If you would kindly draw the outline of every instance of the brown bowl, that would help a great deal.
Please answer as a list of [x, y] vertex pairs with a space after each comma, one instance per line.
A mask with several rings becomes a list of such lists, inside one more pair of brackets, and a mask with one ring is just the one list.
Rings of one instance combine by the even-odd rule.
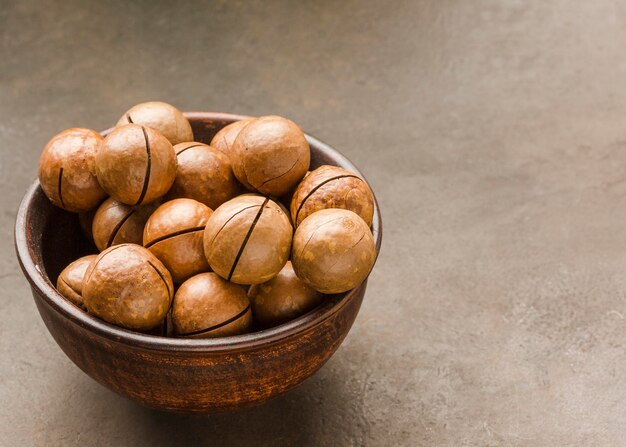
[[[54, 287], [58, 274], [70, 261], [96, 250], [81, 233], [77, 216], [54, 207], [44, 195], [36, 180], [27, 192], [20, 205], [15, 228], [16, 251], [23, 271], [30, 284], [37, 308], [50, 333], [67, 356], [88, 375], [117, 393], [150, 407], [162, 410], [190, 413], [207, 413], [239, 409], [264, 402], [289, 390], [308, 378], [326, 362], [340, 345], [353, 324], [363, 299], [367, 281], [347, 293], [329, 296], [322, 305], [302, 317], [277, 327], [244, 335], [214, 339], [190, 339], [168, 338], [132, 332], [109, 324], [86, 313], [63, 298]], [[190, 112], [185, 114], [191, 122], [196, 140], [208, 143], [220, 128], [245, 116], [217, 113]], [[311, 168], [327, 163], [360, 173], [357, 168], [336, 150], [308, 135], [311, 151]], [[382, 237], [382, 221], [377, 203], [372, 228], [378, 252]]]

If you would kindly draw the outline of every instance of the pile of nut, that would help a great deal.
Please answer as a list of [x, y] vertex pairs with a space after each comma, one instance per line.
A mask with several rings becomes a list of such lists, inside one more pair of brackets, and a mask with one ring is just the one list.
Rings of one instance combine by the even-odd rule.
[[100, 253], [81, 258], [68, 265], [57, 279], [57, 290], [68, 300], [93, 315], [118, 326], [147, 333], [185, 337], [216, 337], [234, 335], [281, 324], [306, 313], [324, 301], [324, 294], [344, 293], [364, 281], [375, 261], [376, 251], [371, 229], [375, 201], [368, 186], [357, 174], [327, 164], [309, 172], [310, 148], [303, 132], [293, 121], [274, 115], [237, 121], [221, 129], [208, 145], [194, 140], [191, 124], [177, 108], [163, 102], [146, 102], [130, 108], [105, 137], [93, 130], [72, 127], [51, 138], [41, 154], [38, 173], [42, 189], [54, 205], [78, 214], [85, 235], [93, 241]]

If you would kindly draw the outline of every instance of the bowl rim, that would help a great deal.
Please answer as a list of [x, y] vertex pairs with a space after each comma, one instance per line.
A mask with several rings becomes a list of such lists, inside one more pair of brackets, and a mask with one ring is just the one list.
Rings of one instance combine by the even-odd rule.
[[[308, 331], [325, 321], [358, 296], [361, 289], [366, 285], [369, 275], [360, 285], [349, 291], [341, 294], [332, 295], [319, 306], [306, 314], [284, 324], [271, 328], [236, 336], [203, 339], [167, 337], [145, 334], [125, 329], [108, 323], [85, 312], [64, 298], [35, 262], [32, 255], [35, 250], [41, 250], [41, 246], [33, 247], [26, 237], [32, 203], [38, 194], [44, 194], [36, 178], [26, 192], [19, 206], [14, 233], [16, 252], [21, 267], [33, 290], [53, 309], [64, 318], [99, 336], [111, 341], [144, 349], [174, 352], [194, 352], [215, 353], [247, 350], [276, 343], [282, 340]], [[369, 183], [357, 167], [340, 152], [309, 134], [305, 134], [310, 145], [327, 157], [336, 160], [346, 169], [356, 173]], [[193, 111], [183, 113], [191, 121], [203, 120], [232, 122], [248, 118], [249, 116], [226, 113]], [[379, 253], [382, 241], [382, 218], [375, 194], [372, 189], [374, 200], [374, 215], [372, 227], [376, 248], [376, 259]], [[101, 132], [105, 135], [110, 129]]]

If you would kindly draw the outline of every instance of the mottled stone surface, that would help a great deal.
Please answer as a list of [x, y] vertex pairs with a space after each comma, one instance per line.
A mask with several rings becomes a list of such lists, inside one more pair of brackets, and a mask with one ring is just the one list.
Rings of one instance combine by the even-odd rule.
[[[0, 9], [0, 268], [0, 444], [10, 446], [167, 446], [171, 445], [352, 446], [605, 446], [623, 444], [626, 419], [626, 206], [626, 5], [621, 1], [513, 0], [362, 2], [105, 2], [4, 0]], [[149, 100], [165, 100], [182, 109], [284, 115], [345, 153], [366, 174], [382, 206], [385, 224], [384, 246], [359, 317], [344, 344], [324, 368], [298, 389], [264, 406], [240, 413], [201, 417], [170, 415], [146, 410], [109, 392], [80, 372], [56, 346], [40, 320], [13, 253], [12, 228], [19, 199], [36, 174], [38, 153], [51, 136], [68, 127], [108, 128], [133, 104]]]

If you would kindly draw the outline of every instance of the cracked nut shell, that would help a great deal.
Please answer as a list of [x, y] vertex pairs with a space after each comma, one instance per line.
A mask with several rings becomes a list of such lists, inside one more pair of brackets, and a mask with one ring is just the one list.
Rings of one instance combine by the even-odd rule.
[[267, 198], [252, 194], [247, 194], [232, 199], [216, 209], [207, 222], [204, 234], [204, 251], [212, 270], [227, 280], [240, 284], [256, 284], [264, 282], [277, 275], [288, 259], [293, 231], [288, 217], [279, 205]]
[[159, 132], [174, 145], [187, 141], [193, 141], [193, 132], [190, 123], [180, 110], [173, 106], [167, 103], [156, 101], [151, 101], [138, 104], [129, 109], [118, 121], [116, 125], [133, 124], [131, 123], [147, 126]]
[[159, 203], [153, 203], [142, 206], [132, 207], [116, 200], [110, 197], [98, 208], [93, 219], [91, 228], [94, 242], [98, 250], [102, 251], [112, 246], [127, 243], [131, 243], [142, 245], [143, 241], [143, 233], [144, 227], [149, 217], [157, 207]]
[[312, 214], [304, 220], [296, 230], [294, 237], [292, 251], [292, 263], [297, 276], [310, 286], [321, 293], [330, 294], [345, 292], [359, 285], [368, 275], [374, 263], [376, 255], [375, 243], [371, 231], [364, 221], [352, 211], [340, 209], [325, 209]]
[[175, 283], [180, 283], [196, 274], [211, 270], [204, 254], [203, 243], [203, 236], [206, 223], [212, 211], [209, 207], [195, 200], [184, 198], [168, 201], [157, 208], [147, 221], [143, 233], [143, 245], [162, 262], [169, 271]]
[[171, 317], [172, 316], [174, 335], [197, 338], [210, 338], [237, 335], [245, 333], [251, 329], [252, 319], [249, 301], [242, 287], [224, 280], [214, 273], [202, 273], [187, 280], [180, 286], [174, 298]]
[[232, 144], [242, 129], [256, 118], [249, 118], [238, 121], [236, 121], [224, 127], [217, 132], [211, 141], [210, 145], [230, 158], [232, 157]]
[[248, 296], [251, 302], [253, 318], [261, 327], [272, 327], [294, 319], [308, 312], [321, 303], [323, 295], [310, 287], [297, 277], [289, 260], [278, 275], [264, 283], [251, 286], [248, 292]]
[[83, 212], [95, 208], [107, 195], [96, 179], [95, 158], [96, 152], [103, 139], [99, 133], [93, 130], [81, 128], [72, 128], [63, 131], [55, 136], [46, 144], [39, 158], [38, 175], [41, 186], [45, 194], [53, 204], [66, 210], [74, 212]]
[[303, 132], [293, 121], [277, 116], [265, 116], [254, 120], [241, 129], [231, 148], [231, 161], [235, 175], [245, 186], [266, 195], [282, 196], [292, 190], [305, 174], [309, 167], [310, 161], [310, 149]]
[[89, 255], [80, 258], [71, 263], [62, 271], [57, 279], [57, 289], [64, 297], [77, 306], [85, 310], [82, 293], [83, 289], [83, 282], [85, 275], [85, 273], [92, 261], [96, 259], [98, 255]]
[[168, 191], [175, 179], [177, 166], [176, 156], [172, 146], [168, 140], [158, 132], [148, 127], [134, 124], [128, 124], [114, 128], [101, 144], [96, 154], [95, 161], [97, 176], [101, 186], [110, 196], [123, 203], [134, 206], [149, 203], [163, 196]]
[[333, 208], [347, 209], [356, 213], [365, 221], [367, 225], [371, 227], [374, 210], [374, 200], [372, 192], [366, 182], [356, 174], [339, 167], [327, 165], [322, 165], [306, 176], [299, 185], [293, 195], [290, 206], [291, 217], [296, 227], [307, 217], [313, 213], [322, 209]]
[[167, 195], [168, 198], [190, 198], [198, 201], [213, 209], [236, 196], [239, 192], [241, 187], [234, 175], [228, 157], [212, 147], [202, 143], [194, 142], [179, 143], [174, 147], [177, 157], [178, 166], [175, 180]]
[[83, 290], [84, 304], [89, 312], [108, 322], [125, 328], [143, 331], [151, 329], [162, 323], [170, 307], [174, 288], [170, 274], [160, 261], [145, 248], [134, 244], [121, 244], [106, 249], [91, 263], [85, 275]]

